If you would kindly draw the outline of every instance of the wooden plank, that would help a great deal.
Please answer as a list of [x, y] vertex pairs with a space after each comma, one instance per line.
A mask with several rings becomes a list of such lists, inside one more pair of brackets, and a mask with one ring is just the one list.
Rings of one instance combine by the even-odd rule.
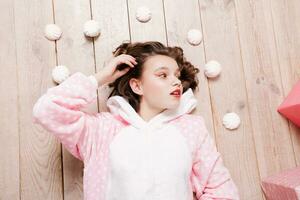
[[283, 101], [283, 90], [277, 53], [272, 19], [270, 8], [270, 2], [261, 0], [257, 1], [242, 0], [236, 2], [236, 8], [240, 38], [240, 44], [242, 48], [241, 55], [242, 53], [245, 75], [247, 92], [248, 92], [249, 105], [253, 129], [260, 175], [263, 178], [270, 175], [285, 169], [296, 166], [294, 153], [291, 140], [291, 136], [287, 121], [276, 111], [278, 106]]
[[[136, 41], [147, 41], [151, 40], [158, 41], [166, 45], [166, 33], [164, 19], [163, 8], [163, 4], [161, 0], [156, 0], [148, 1], [144, 0], [136, 1], [132, 0], [128, 0], [129, 17], [130, 27], [131, 40], [135, 42]], [[136, 14], [137, 9], [142, 6], [145, 6], [150, 9], [152, 17], [151, 20], [146, 23], [142, 23], [137, 20], [135, 16]]]
[[1, 76], [0, 93], [1, 96], [0, 101], [0, 125], [1, 129], [0, 134], [0, 144], [1, 148], [0, 165], [0, 199], [9, 199], [14, 200], [19, 199], [20, 194], [20, 190], [19, 186], [20, 182], [19, 169], [20, 165], [19, 154], [19, 139], [18, 108], [18, 90], [17, 69], [16, 52], [14, 18], [14, 5], [13, 1], [0, 1], [0, 25], [2, 30], [0, 33], [1, 40], [0, 55], [0, 72]]
[[[300, 48], [300, 27], [299, 23], [294, 23], [300, 21], [300, 15], [299, 11], [300, 5], [300, 1], [296, 0], [287, 0], [283, 1], [270, 1], [276, 44], [276, 49], [279, 61], [282, 83], [285, 98], [300, 78], [300, 57], [298, 52]], [[289, 123], [290, 133], [291, 131], [293, 145], [295, 153], [295, 157], [297, 166], [300, 166], [300, 129], [293, 124], [294, 123]]]
[[15, 30], [16, 34], [16, 57], [18, 69], [19, 105], [18, 104], [19, 113], [20, 152], [20, 173], [21, 199], [47, 199], [51, 200], [56, 199], [58, 200], [63, 199], [62, 186], [61, 158], [60, 153], [61, 149], [59, 143], [48, 133], [41, 126], [33, 124], [32, 117], [32, 109], [34, 104], [41, 95], [45, 93], [48, 88], [54, 85], [51, 79], [51, 70], [55, 63], [55, 47], [54, 43], [47, 40], [44, 36], [44, 28], [46, 24], [53, 23], [52, 8], [52, 1], [14, 1]]
[[[100, 37], [95, 41], [95, 56], [96, 68], [99, 72], [112, 57], [112, 51], [124, 41], [130, 40], [129, 27], [127, 7], [126, 1], [122, 0], [116, 0], [112, 1], [108, 0], [100, 0], [102, 1], [93, 0], [91, 4], [92, 6], [92, 11], [93, 19], [97, 20], [100, 24], [102, 29]], [[98, 92], [99, 111], [108, 111], [108, 108], [106, 106], [106, 102], [111, 90], [105, 84], [103, 87], [99, 87]]]
[[[87, 38], [83, 33], [83, 27], [85, 22], [91, 19], [90, 1], [74, 1], [70, 0], [68, 1], [54, 1], [54, 5], [55, 23], [63, 29], [63, 34], [61, 39], [57, 41], [57, 55], [58, 65], [65, 65], [70, 69], [71, 73], [77, 72], [81, 72], [86, 75], [91, 75], [95, 73], [93, 42], [93, 38]], [[63, 174], [64, 180], [64, 200], [79, 200], [83, 199], [83, 162], [82, 162], [71, 155], [67, 150], [63, 148]], [[98, 109], [96, 102], [89, 105], [85, 110], [91, 112], [96, 112]]]
[[[220, 62], [222, 66], [222, 72], [220, 76], [215, 79], [209, 80], [209, 84], [211, 99], [214, 125], [218, 150], [222, 153], [224, 163], [230, 170], [232, 176], [239, 189], [240, 199], [263, 199], [259, 184], [259, 174], [256, 161], [255, 148], [253, 137], [253, 131], [251, 125], [247, 93], [245, 89], [245, 79], [243, 71], [243, 64], [241, 58], [237, 27], [236, 28], [235, 8], [234, 1], [220, 1], [222, 0], [213, 1], [199, 0], [200, 11], [203, 30], [206, 60], [216, 60]], [[239, 128], [231, 131], [224, 128], [222, 124], [222, 118], [228, 112], [235, 112], [241, 117], [241, 124]]]

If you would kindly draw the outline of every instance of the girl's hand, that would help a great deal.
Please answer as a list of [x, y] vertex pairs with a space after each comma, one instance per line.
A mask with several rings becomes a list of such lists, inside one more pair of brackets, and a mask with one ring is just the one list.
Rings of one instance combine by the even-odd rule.
[[137, 63], [135, 59], [135, 58], [130, 55], [126, 54], [121, 54], [121, 55], [114, 57], [113, 57], [103, 69], [95, 75], [96, 78], [99, 84], [100, 85], [113, 82], [117, 79], [125, 74], [129, 71], [129, 69], [134, 67]]

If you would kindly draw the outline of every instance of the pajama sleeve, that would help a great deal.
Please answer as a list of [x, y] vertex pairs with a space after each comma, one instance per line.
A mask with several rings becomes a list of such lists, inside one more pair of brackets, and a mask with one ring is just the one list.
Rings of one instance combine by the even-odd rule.
[[194, 158], [192, 170], [192, 177], [193, 189], [196, 194], [197, 200], [235, 200], [239, 199], [238, 190], [235, 184], [232, 179], [228, 169], [224, 166], [222, 161], [221, 154], [217, 151], [216, 146], [213, 139], [210, 135], [205, 125], [203, 117], [199, 116], [198, 131], [199, 138], [198, 140], [199, 144], [194, 155]]
[[86, 76], [80, 72], [76, 72], [59, 85], [48, 89], [46, 93], [39, 98], [33, 107], [33, 122], [40, 125], [55, 136], [70, 153], [77, 158], [83, 161], [89, 156], [90, 149], [92, 141], [92, 135], [101, 124], [98, 119], [104, 119], [109, 113], [106, 112], [94, 114], [89, 114], [82, 111], [80, 109], [89, 104], [95, 102], [97, 93], [98, 84], [94, 76]]

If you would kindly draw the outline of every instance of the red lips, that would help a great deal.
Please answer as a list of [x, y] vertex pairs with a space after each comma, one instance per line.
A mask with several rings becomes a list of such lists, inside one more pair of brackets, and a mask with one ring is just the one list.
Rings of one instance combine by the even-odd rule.
[[176, 89], [169, 94], [171, 95], [179, 97], [178, 96], [180, 97], [181, 95], [181, 90], [178, 88]]

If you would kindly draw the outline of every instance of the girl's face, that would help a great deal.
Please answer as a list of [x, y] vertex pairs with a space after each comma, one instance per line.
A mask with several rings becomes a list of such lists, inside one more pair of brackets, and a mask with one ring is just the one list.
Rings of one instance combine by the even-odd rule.
[[[176, 108], [179, 104], [183, 89], [181, 82], [179, 79], [180, 73], [178, 65], [176, 61], [172, 58], [168, 56], [162, 55], [157, 55], [147, 58], [147, 59], [143, 66], [143, 71], [141, 79], [137, 80], [136, 84], [131, 84], [133, 91], [141, 96], [141, 106], [145, 105], [152, 110], [161, 111], [168, 109]], [[171, 93], [178, 88], [179, 90], [179, 96], [172, 95]]]

